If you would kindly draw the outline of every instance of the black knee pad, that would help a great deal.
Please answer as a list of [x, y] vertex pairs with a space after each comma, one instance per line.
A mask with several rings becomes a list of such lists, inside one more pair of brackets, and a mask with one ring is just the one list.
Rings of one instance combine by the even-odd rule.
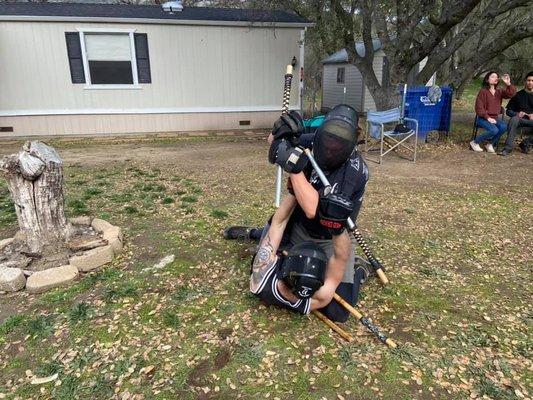
[[[328, 305], [320, 310], [323, 314], [333, 321], [342, 323], [347, 321], [350, 314], [345, 308], [336, 301], [332, 300]], [[359, 291], [359, 280], [356, 279], [356, 283], [347, 283], [343, 282], [339, 284], [337, 288], [336, 293], [345, 300], [351, 305], [353, 306], [357, 303]]]

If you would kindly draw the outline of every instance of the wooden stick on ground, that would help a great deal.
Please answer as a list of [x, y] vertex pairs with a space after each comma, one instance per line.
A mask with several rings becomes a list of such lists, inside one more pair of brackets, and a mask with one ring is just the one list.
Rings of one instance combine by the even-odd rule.
[[392, 339], [388, 338], [380, 331], [378, 327], [371, 323], [370, 320], [352, 306], [336, 293], [334, 293], [333, 298], [347, 310], [365, 326], [382, 342], [390, 347], [395, 348], [398, 346]]
[[354, 338], [348, 333], [341, 328], [320, 312], [316, 310], [315, 309], [312, 313], [316, 316], [321, 320], [333, 330], [339, 334], [342, 337], [349, 342], [355, 341], [354, 340]]

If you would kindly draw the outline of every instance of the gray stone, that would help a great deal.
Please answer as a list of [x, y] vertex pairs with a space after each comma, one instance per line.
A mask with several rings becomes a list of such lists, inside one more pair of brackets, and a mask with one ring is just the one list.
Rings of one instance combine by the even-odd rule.
[[78, 216], [80, 217], [71, 218], [70, 217], [69, 222], [74, 225], [78, 225], [91, 226], [92, 220], [89, 216]]
[[6, 239], [0, 240], [0, 251], [1, 251], [12, 243], [13, 243], [14, 239], [15, 238], [10, 238]]
[[11, 292], [15, 292], [23, 289], [26, 283], [26, 280], [23, 273], [21, 269], [17, 268], [0, 268], [0, 291]]
[[22, 256], [13, 260], [14, 259], [4, 262], [0, 263], [0, 269], [5, 268], [16, 268], [23, 269], [27, 267], [30, 263], [32, 259], [25, 257]]
[[123, 250], [123, 244], [119, 237], [114, 236], [116, 237], [114, 237], [107, 239], [107, 241], [112, 248], [114, 253], [114, 255], [116, 255], [120, 254]]
[[94, 230], [100, 233], [109, 228], [113, 227], [113, 225], [106, 221], [98, 218], [94, 218], [92, 221], [91, 225]]
[[113, 249], [115, 255], [121, 253], [123, 249], [123, 236], [121, 228], [116, 226], [112, 226], [112, 227], [107, 229], [103, 231], [103, 238], [109, 242]]
[[26, 235], [23, 230], [19, 230], [15, 235], [14, 238], [15, 242], [20, 243], [25, 243], [26, 241]]
[[30, 293], [41, 293], [50, 289], [61, 286], [73, 281], [78, 275], [78, 269], [72, 265], [66, 265], [36, 272], [29, 276], [26, 283], [26, 290]]
[[113, 237], [118, 237], [122, 242], [123, 240], [123, 236], [121, 228], [117, 226], [111, 226], [103, 231], [102, 234], [104, 239], [112, 238]]
[[99, 267], [112, 261], [114, 256], [113, 248], [109, 245], [103, 247], [99, 247], [88, 251], [81, 255], [76, 255], [71, 257], [69, 263], [74, 266], [81, 272], [87, 272], [95, 269]]

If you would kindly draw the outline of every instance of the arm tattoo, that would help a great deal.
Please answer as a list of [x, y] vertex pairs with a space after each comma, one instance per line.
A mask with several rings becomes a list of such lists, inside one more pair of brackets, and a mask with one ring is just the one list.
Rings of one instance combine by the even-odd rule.
[[267, 234], [260, 244], [260, 247], [256, 255], [253, 263], [251, 281], [251, 286], [256, 289], [257, 287], [265, 275], [268, 270], [273, 264], [277, 260], [273, 257], [274, 249], [271, 243], [270, 236]]

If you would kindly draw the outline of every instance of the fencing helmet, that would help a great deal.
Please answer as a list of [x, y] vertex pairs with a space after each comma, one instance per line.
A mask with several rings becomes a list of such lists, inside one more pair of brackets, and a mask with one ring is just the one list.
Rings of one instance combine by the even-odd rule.
[[315, 243], [311, 241], [305, 241], [294, 246], [289, 250], [288, 255], [284, 258], [282, 266], [282, 279], [291, 289], [296, 296], [302, 299], [309, 298], [324, 284], [327, 261], [327, 257], [324, 251]]
[[358, 114], [352, 107], [342, 104], [334, 107], [326, 116], [323, 123], [317, 130], [313, 144], [313, 153], [316, 160], [321, 169], [328, 171], [334, 170], [344, 163], [351, 155], [357, 143]]

